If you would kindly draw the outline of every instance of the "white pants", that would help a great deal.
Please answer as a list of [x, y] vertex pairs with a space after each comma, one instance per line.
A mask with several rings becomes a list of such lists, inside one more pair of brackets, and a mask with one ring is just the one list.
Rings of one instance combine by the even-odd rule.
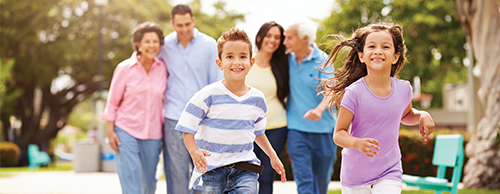
[[345, 186], [341, 186], [341, 188], [342, 194], [400, 194], [402, 190], [402, 183], [398, 181], [385, 179], [383, 180], [378, 180], [373, 183], [373, 184], [369, 185], [365, 185], [358, 187], [354, 188], [350, 188]]

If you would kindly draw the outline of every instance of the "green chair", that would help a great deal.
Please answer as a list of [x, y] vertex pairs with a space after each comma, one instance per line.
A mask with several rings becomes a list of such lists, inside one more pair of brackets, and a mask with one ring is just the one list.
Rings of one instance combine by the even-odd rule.
[[29, 165], [29, 169], [36, 169], [40, 166], [46, 164], [47, 164], [50, 162], [50, 158], [46, 152], [43, 152], [39, 151], [39, 147], [35, 144], [30, 144], [28, 147], [28, 153]]
[[[438, 169], [436, 177], [422, 177], [407, 175], [403, 174], [403, 182], [410, 186], [416, 186], [421, 189], [434, 190], [436, 194], [441, 194], [442, 190], [443, 191], [451, 192], [451, 194], [457, 194], [458, 190], [457, 186], [460, 181], [462, 170], [464, 158], [463, 140], [463, 136], [458, 134], [451, 135], [437, 135], [436, 137], [433, 157], [432, 164], [438, 166]], [[450, 183], [445, 177], [447, 167], [452, 167], [453, 171], [452, 178]]]

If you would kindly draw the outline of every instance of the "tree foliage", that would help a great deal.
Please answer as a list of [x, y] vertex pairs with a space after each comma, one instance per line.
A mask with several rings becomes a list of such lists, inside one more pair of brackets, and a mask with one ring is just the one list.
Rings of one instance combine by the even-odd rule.
[[[331, 15], [321, 22], [318, 34], [318, 37], [324, 37], [329, 34], [343, 34], [348, 37], [359, 27], [365, 26], [371, 23], [382, 22], [388, 22], [398, 24], [402, 26], [407, 48], [407, 62], [399, 74], [401, 79], [412, 80], [415, 76], [419, 76], [422, 81], [422, 93], [429, 93], [434, 95], [432, 103], [433, 108], [442, 106], [442, 89], [444, 83], [454, 83], [467, 80], [467, 69], [462, 65], [462, 61], [465, 55], [464, 45], [466, 41], [465, 34], [460, 26], [460, 21], [456, 18], [457, 12], [453, 0], [436, 1], [414, 0], [401, 0], [397, 1], [389, 0], [379, 1], [357, 0], [336, 0], [337, 7], [332, 10]], [[331, 45], [330, 42], [325, 45]]]
[[[56, 136], [58, 131], [67, 124], [69, 116], [75, 106], [82, 101], [93, 97], [97, 88], [98, 81], [97, 76], [98, 56], [98, 33], [102, 33], [103, 57], [103, 87], [108, 88], [114, 68], [119, 62], [129, 57], [133, 50], [130, 41], [130, 34], [134, 27], [140, 23], [147, 21], [152, 21], [157, 23], [165, 29], [165, 33], [172, 31], [170, 25], [170, 11], [172, 6], [165, 0], [136, 1], [132, 0], [109, 0], [108, 4], [101, 9], [91, 0], [47, 0], [5, 1], [1, 0], [0, 5], [0, 24], [1, 46], [0, 51], [3, 69], [5, 60], [13, 63], [9, 78], [5, 82], [5, 96], [17, 96], [9, 102], [7, 98], [1, 98], [3, 104], [0, 115], [4, 128], [9, 128], [8, 117], [13, 115], [22, 121], [20, 135], [12, 140], [20, 146], [22, 150], [26, 150], [28, 144], [46, 142]], [[242, 15], [224, 11], [224, 5], [219, 3], [218, 12], [213, 17], [200, 12], [200, 7], [193, 7], [193, 11], [198, 14], [201, 21], [215, 23], [219, 22], [220, 29], [234, 26], [234, 22], [240, 19], [244, 19]], [[42, 118], [47, 120], [47, 124], [43, 126], [39, 125]], [[99, 14], [102, 13], [102, 29], [98, 27], [100, 19]], [[215, 36], [222, 31], [214, 30], [211, 35]], [[204, 30], [204, 26], [200, 26], [199, 30]]]

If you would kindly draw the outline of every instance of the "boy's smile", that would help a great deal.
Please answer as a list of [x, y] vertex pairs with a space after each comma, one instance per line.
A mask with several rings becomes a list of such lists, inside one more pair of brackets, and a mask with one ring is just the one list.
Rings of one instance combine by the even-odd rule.
[[220, 70], [222, 70], [224, 74], [225, 80], [230, 81], [244, 81], [245, 77], [253, 66], [255, 59], [251, 58], [248, 44], [242, 41], [227, 41], [223, 47], [223, 51], [221, 55], [221, 59], [216, 59], [216, 62]]

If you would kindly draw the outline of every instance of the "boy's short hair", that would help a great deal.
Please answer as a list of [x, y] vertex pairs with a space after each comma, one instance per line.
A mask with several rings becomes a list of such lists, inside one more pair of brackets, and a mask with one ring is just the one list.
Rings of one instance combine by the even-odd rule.
[[229, 41], [242, 41], [248, 44], [250, 58], [252, 58], [252, 44], [250, 40], [245, 31], [237, 28], [230, 28], [220, 36], [217, 42], [218, 57], [221, 59], [221, 55], [223, 51], [223, 47], [226, 42]]

